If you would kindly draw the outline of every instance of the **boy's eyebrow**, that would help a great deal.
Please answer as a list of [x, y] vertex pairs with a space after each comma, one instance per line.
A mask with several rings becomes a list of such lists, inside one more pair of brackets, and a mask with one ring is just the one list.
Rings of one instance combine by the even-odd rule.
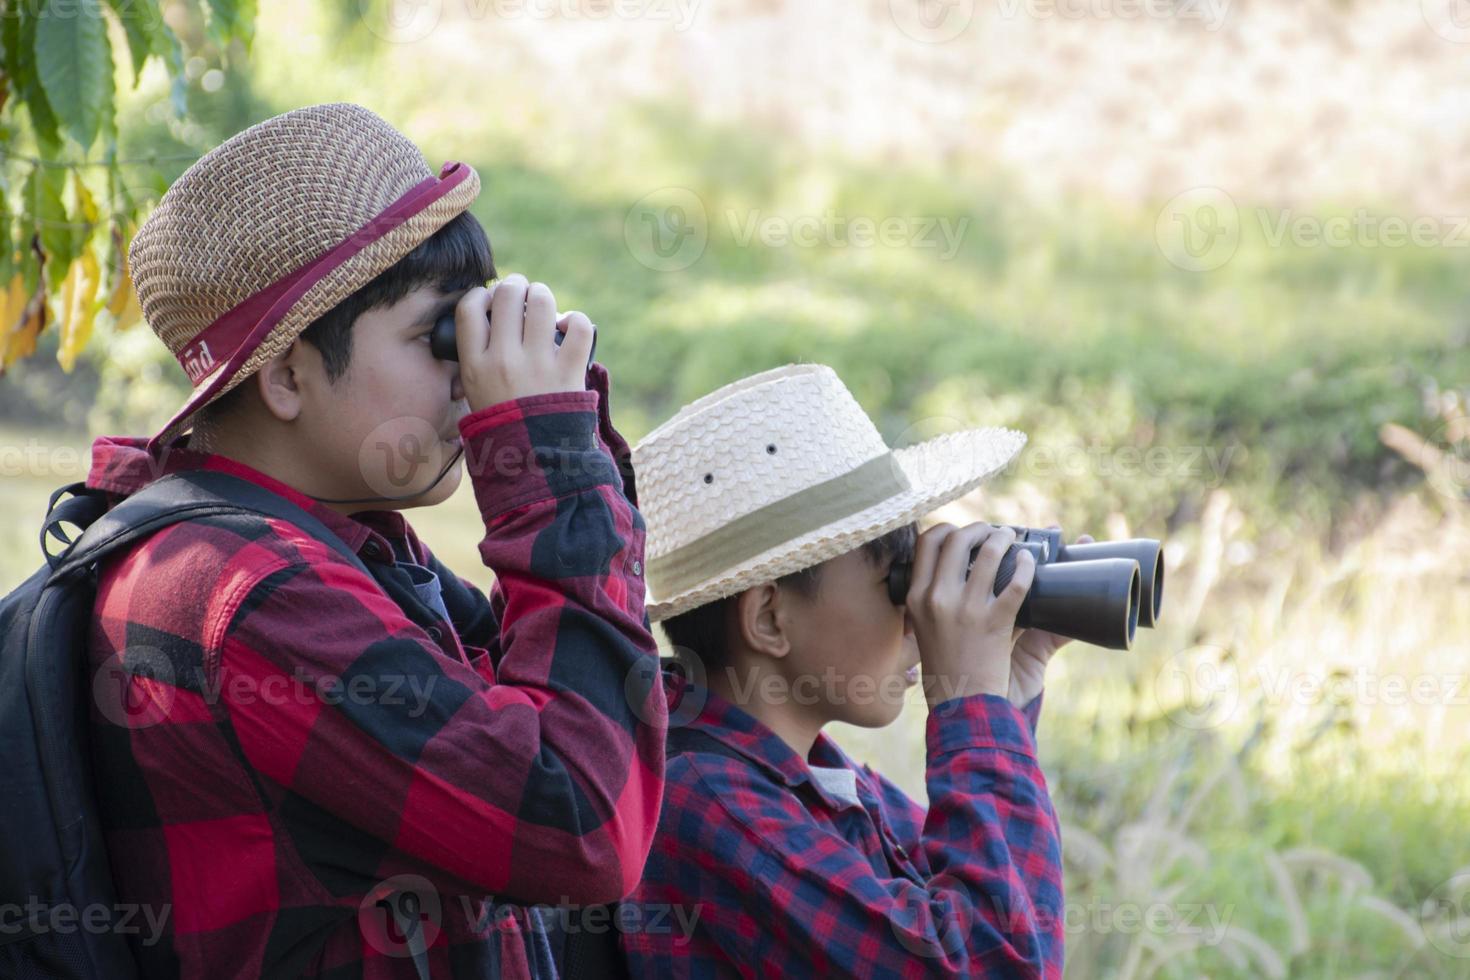
[[411, 331], [431, 327], [443, 315], [453, 313], [457, 307], [458, 297], [446, 299], [430, 307], [426, 313], [412, 322], [407, 329]]

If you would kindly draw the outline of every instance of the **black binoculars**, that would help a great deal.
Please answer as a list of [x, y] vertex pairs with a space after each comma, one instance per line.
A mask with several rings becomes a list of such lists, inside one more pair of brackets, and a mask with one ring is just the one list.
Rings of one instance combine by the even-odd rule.
[[[430, 348], [433, 356], [441, 360], [458, 361], [455, 316], [451, 311], [439, 317], [435, 322], [430, 335]], [[587, 366], [589, 370], [595, 358], [597, 339], [595, 331]], [[560, 347], [565, 339], [565, 334], [557, 330], [554, 339], [555, 344]]]
[[[1130, 650], [1137, 626], [1155, 627], [1161, 612], [1164, 576], [1161, 542], [1149, 539], [1065, 545], [1060, 530], [1013, 527], [1018, 539], [1003, 556], [996, 575], [994, 593], [998, 595], [1011, 581], [1020, 552], [1031, 551], [1036, 565], [1033, 582], [1018, 612], [1016, 626], [1040, 629], [1109, 649]], [[896, 562], [890, 568], [887, 583], [890, 600], [897, 605], [905, 604], [912, 576], [912, 564]], [[969, 556], [972, 565], [979, 551], [978, 545]]]

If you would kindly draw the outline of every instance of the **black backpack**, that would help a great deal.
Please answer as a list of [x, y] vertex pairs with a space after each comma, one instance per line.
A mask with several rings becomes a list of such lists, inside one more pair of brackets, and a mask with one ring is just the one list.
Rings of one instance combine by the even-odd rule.
[[[288, 521], [320, 539], [369, 576], [371, 572], [338, 536], [301, 508], [252, 482], [215, 471], [196, 470], [163, 476], [109, 510], [105, 494], [77, 482], [53, 492], [39, 538], [46, 564], [0, 602], [0, 745], [7, 747], [10, 776], [0, 788], [0, 980], [91, 980], [135, 980], [139, 972], [115, 914], [117, 902], [97, 808], [89, 749], [87, 698], [91, 690], [87, 652], [100, 561], [177, 522], [220, 515], [265, 515]], [[554, 926], [549, 940], [563, 980], [609, 980], [628, 976], [614, 932], [579, 929], [566, 934]], [[412, 919], [398, 923], [410, 946], [423, 938]], [[414, 948], [415, 967], [422, 980], [429, 977], [426, 951]], [[62, 910], [69, 927], [51, 928], [52, 910]], [[65, 530], [67, 524], [84, 529], [74, 542]], [[52, 556], [48, 543], [54, 537], [65, 549]], [[397, 915], [398, 903], [388, 902], [390, 913]]]
[[[108, 510], [106, 494], [78, 483], [61, 487], [51, 497], [39, 540], [47, 563], [0, 602], [0, 744], [6, 748], [8, 776], [0, 787], [0, 978], [63, 980], [80, 977], [131, 980], [139, 974], [120, 923], [114, 920], [117, 901], [103, 839], [92, 776], [87, 698], [92, 686], [86, 652], [101, 560], [174, 523], [218, 515], [245, 513], [283, 518], [315, 536], [367, 573], [360, 560], [337, 535], [290, 501], [251, 482], [219, 472], [201, 470], [165, 476]], [[428, 977], [426, 956], [414, 950], [419, 976]], [[66, 523], [85, 530], [74, 542], [63, 529]], [[47, 550], [50, 537], [61, 542], [65, 550], [54, 556]]]

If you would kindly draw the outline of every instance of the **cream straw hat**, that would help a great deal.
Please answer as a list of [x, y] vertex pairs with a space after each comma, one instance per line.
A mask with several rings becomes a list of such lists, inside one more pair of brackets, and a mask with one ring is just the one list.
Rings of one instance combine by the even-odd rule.
[[632, 453], [647, 530], [648, 616], [656, 622], [843, 554], [960, 497], [1003, 469], [1026, 443], [1023, 433], [999, 427], [949, 433], [909, 448], [890, 450], [867, 415], [832, 369], [819, 365], [790, 365], [735, 382], [688, 405], [642, 440]]
[[306, 107], [271, 118], [237, 134], [198, 160], [171, 186], [133, 240], [128, 257], [146, 321], [184, 368], [194, 388], [182, 409], [148, 443], [151, 451], [183, 432], [194, 412], [238, 385], [291, 343], [310, 323], [399, 260], [472, 203], [481, 185], [472, 167], [448, 162], [435, 176], [414, 144], [376, 114], [360, 106], [342, 103]]

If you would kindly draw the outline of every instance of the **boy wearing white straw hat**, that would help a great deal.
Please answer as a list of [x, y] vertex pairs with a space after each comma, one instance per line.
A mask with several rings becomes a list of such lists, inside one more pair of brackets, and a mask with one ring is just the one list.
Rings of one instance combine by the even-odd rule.
[[[590, 363], [594, 328], [582, 313], [560, 315], [547, 286], [495, 274], [487, 236], [468, 210], [480, 187], [474, 169], [456, 162], [432, 172], [409, 139], [364, 107], [343, 104], [303, 107], [253, 126], [202, 157], [170, 188], [132, 243], [131, 265], [146, 318], [194, 384], [186, 404], [154, 438], [98, 438], [87, 486], [119, 509], [157, 483], [252, 502], [249, 511], [175, 523], [102, 563], [88, 653], [102, 683], [90, 711], [102, 822], [118, 901], [162, 915], [159, 935], [128, 937], [143, 976], [555, 977], [557, 951], [531, 903], [611, 903], [630, 891], [641, 874], [661, 797], [665, 724], [663, 697], [639, 706], [624, 698], [624, 677], [657, 657], [644, 608], [642, 526], [623, 442], [608, 418], [606, 370]], [[435, 559], [399, 511], [448, 498], [467, 467], [481, 516], [479, 552], [496, 579], [488, 595]], [[457, 360], [431, 335], [443, 315], [452, 314]]]
[[[915, 520], [980, 485], [1005, 467], [1025, 443], [1023, 434], [1001, 428], [958, 432], [907, 449], [891, 450], [833, 370], [797, 364], [734, 383], [684, 408], [633, 450], [649, 537], [649, 610], [676, 649], [678, 669], [666, 671], [670, 732], [665, 799], [644, 880], [625, 904], [621, 939], [634, 976], [1061, 977], [1063, 957], [1061, 856], [1057, 820], [1036, 758], [1034, 736], [1045, 666], [1065, 639], [1013, 627], [1035, 567], [1023, 554], [1007, 587], [993, 594], [1000, 559], [1015, 537], [1010, 528], [937, 526], [919, 536]], [[894, 721], [920, 669], [930, 712], [927, 724], [927, 812], [886, 779], [853, 762], [821, 729], [832, 720], [876, 728]], [[896, 562], [912, 565], [912, 581], [903, 606], [889, 599], [888, 574]], [[967, 579], [969, 554], [981, 546]]]

